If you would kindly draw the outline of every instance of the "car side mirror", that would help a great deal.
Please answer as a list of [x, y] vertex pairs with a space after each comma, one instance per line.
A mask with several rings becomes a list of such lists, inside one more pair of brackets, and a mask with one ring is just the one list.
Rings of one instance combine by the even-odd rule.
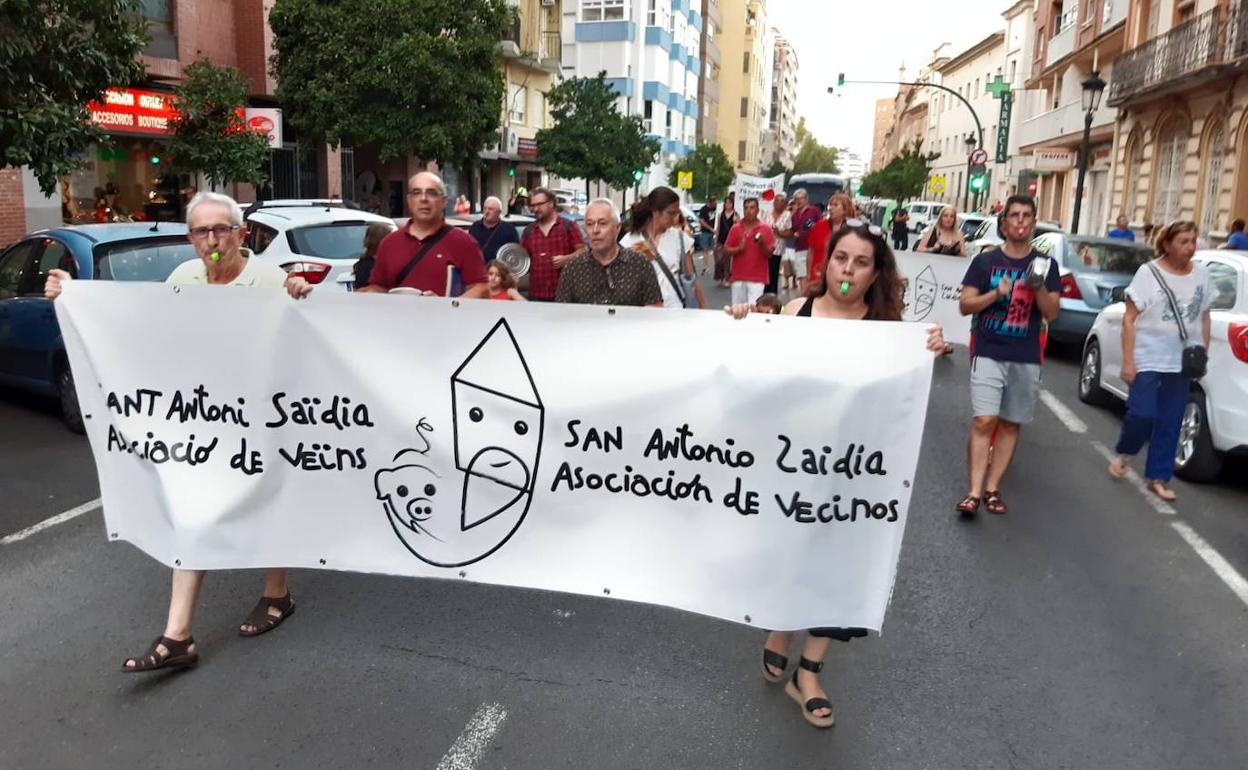
[[1111, 289], [1111, 301], [1116, 303], [1125, 301], [1126, 297], [1126, 287], [1122, 286], [1116, 286]]

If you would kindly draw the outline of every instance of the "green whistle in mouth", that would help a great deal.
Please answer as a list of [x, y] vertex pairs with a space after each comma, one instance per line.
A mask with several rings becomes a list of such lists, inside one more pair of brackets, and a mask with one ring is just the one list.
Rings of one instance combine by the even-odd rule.
[[840, 291], [843, 295], [847, 294], [850, 288], [850, 282], [846, 281], [843, 281], [840, 286]]
[[211, 253], [210, 258], [212, 261], [216, 262], [220, 261], [221, 257], [221, 253], [219, 251], [215, 251]]

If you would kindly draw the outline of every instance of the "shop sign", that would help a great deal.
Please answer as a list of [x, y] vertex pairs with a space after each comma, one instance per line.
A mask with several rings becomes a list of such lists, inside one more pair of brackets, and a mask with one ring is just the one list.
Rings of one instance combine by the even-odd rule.
[[532, 159], [536, 159], [538, 155], [537, 141], [534, 139], [519, 138], [517, 147], [519, 156], [523, 158]]
[[283, 143], [282, 130], [282, 112], [280, 108], [269, 108], [247, 107], [245, 111], [245, 123], [248, 129], [268, 137], [268, 146], [272, 149], [280, 149]]
[[108, 132], [113, 132], [155, 135], [169, 135], [173, 133], [169, 122], [179, 114], [173, 106], [171, 94], [140, 89], [110, 89], [104, 93], [102, 101], [91, 101], [88, 105], [91, 123]]
[[1062, 171], [1072, 169], [1075, 164], [1075, 153], [1067, 150], [1038, 150], [1034, 153], [1035, 161], [1034, 169], [1044, 171]]

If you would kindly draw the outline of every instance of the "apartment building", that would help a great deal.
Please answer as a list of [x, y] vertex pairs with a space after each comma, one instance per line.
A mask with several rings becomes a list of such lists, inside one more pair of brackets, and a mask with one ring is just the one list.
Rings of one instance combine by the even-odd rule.
[[722, 34], [723, 18], [719, 0], [701, 0], [701, 13], [703, 21], [700, 40], [701, 66], [698, 90], [699, 111], [696, 132], [697, 142], [717, 143], [718, 138], [718, 121], [720, 98], [720, 82], [722, 67], [722, 54], [718, 41]]
[[868, 171], [878, 171], [888, 164], [893, 156], [887, 154], [887, 138], [896, 116], [895, 105], [897, 101], [896, 97], [888, 97], [876, 101], [874, 113], [874, 126], [872, 152]]
[[799, 67], [797, 54], [791, 43], [773, 28], [773, 46], [769, 117], [764, 152], [764, 166], [778, 161], [787, 168], [792, 168], [798, 149], [796, 135], [798, 119], [797, 104], [797, 94]]
[[719, 0], [724, 22], [720, 43], [724, 66], [720, 78], [720, 98], [718, 118], [718, 141], [738, 169], [749, 174], [759, 174], [765, 165], [763, 157], [763, 139], [767, 124], [768, 100], [769, 94], [766, 85], [771, 73], [770, 29], [767, 24], [766, 0]]

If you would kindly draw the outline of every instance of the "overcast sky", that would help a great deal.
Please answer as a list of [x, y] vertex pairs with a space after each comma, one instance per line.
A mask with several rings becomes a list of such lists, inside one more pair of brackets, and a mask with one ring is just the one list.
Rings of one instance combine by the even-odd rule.
[[794, 45], [800, 63], [798, 109], [817, 138], [824, 144], [849, 147], [869, 161], [873, 137], [875, 100], [896, 94], [896, 86], [847, 85], [842, 96], [828, 96], [827, 87], [835, 84], [838, 72], [844, 72], [848, 80], [898, 80], [898, 69], [904, 62], [909, 77], [914, 77], [938, 45], [948, 41], [958, 53], [994, 31], [1005, 29], [1001, 14], [1014, 3], [1002, 0], [870, 0], [863, 2], [800, 0], [768, 0], [769, 23]]

